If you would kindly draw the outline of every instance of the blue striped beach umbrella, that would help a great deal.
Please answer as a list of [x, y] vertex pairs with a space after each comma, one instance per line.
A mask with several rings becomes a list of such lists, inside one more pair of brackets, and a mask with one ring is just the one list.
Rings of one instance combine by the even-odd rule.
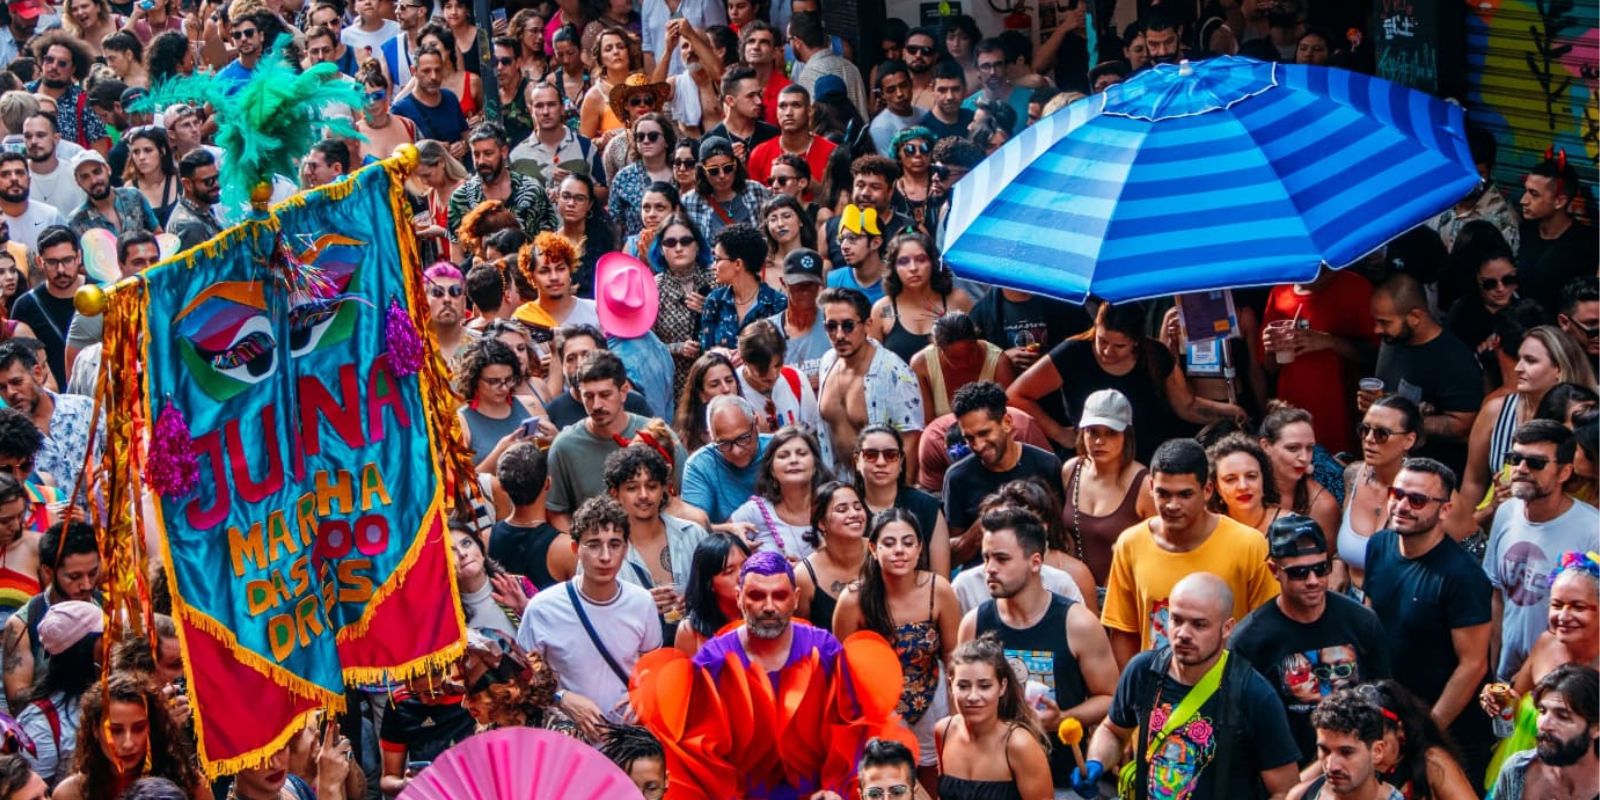
[[981, 163], [955, 187], [944, 237], [946, 259], [961, 277], [1074, 301], [1090, 295], [1114, 302], [1168, 294], [1310, 280], [1322, 263], [1345, 267], [1462, 197], [1480, 181], [1466, 143], [1461, 108], [1379, 79], [1339, 69], [1266, 63], [1241, 57], [1219, 57], [1191, 64], [1160, 65], [1039, 121]]

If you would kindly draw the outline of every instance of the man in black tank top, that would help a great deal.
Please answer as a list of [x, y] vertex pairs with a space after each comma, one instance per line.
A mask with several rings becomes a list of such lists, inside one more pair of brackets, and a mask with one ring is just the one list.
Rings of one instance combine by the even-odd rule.
[[[993, 631], [1003, 646], [1006, 657], [1047, 732], [1053, 733], [1064, 716], [1074, 717], [1087, 729], [1103, 720], [1119, 678], [1107, 635], [1095, 615], [1079, 603], [1052, 593], [1044, 587], [1040, 575], [1046, 544], [1044, 524], [1031, 511], [1015, 507], [993, 508], [981, 518], [983, 567], [991, 598], [967, 614], [960, 625], [958, 640], [964, 642]], [[1053, 785], [1069, 789], [1076, 764], [1069, 747], [1055, 746], [1049, 752]]]
[[576, 555], [569, 536], [546, 522], [543, 495], [548, 485], [548, 466], [545, 454], [530, 441], [508, 447], [497, 463], [497, 476], [513, 507], [508, 517], [495, 523], [491, 530], [487, 549], [490, 557], [511, 573], [524, 576], [538, 589], [542, 590], [573, 577], [576, 571]]

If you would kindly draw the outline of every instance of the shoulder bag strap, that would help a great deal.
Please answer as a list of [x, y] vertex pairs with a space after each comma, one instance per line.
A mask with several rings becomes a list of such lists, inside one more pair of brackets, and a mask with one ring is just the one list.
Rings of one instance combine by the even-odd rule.
[[1223, 650], [1218, 660], [1179, 703], [1157, 733], [1153, 735], [1147, 745], [1146, 761], [1153, 758], [1161, 742], [1174, 730], [1192, 719], [1204, 703], [1210, 699], [1220, 685], [1223, 673], [1228, 661], [1229, 651]]
[[58, 761], [60, 757], [61, 729], [61, 722], [59, 713], [54, 704], [49, 697], [45, 697], [33, 702], [45, 717], [52, 734], [52, 739], [56, 747]]
[[628, 674], [613, 657], [603, 643], [592, 624], [584, 608], [579, 595], [573, 584], [569, 581], [566, 585], [568, 594], [578, 617], [592, 643], [608, 666], [625, 687], [629, 684]]
[[87, 92], [80, 89], [78, 93], [76, 104], [77, 142], [80, 146], [87, 148], [91, 145], [87, 138], [85, 112], [87, 101]]

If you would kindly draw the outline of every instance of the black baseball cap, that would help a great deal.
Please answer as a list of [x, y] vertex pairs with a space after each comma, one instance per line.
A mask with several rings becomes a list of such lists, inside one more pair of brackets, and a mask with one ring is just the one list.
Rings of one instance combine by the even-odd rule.
[[1267, 533], [1270, 558], [1287, 558], [1308, 555], [1319, 555], [1328, 553], [1327, 540], [1319, 524], [1308, 516], [1290, 513], [1282, 515], [1270, 524]]
[[791, 285], [806, 282], [823, 283], [822, 258], [816, 251], [801, 247], [789, 252], [784, 260], [782, 274], [783, 283]]

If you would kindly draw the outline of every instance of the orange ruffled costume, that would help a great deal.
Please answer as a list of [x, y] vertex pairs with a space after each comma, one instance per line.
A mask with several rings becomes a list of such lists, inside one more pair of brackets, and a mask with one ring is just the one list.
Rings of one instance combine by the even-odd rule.
[[846, 638], [838, 654], [827, 659], [817, 648], [793, 658], [777, 675], [777, 687], [759, 665], [747, 665], [736, 652], [727, 652], [720, 670], [697, 665], [679, 650], [666, 648], [645, 655], [637, 664], [630, 680], [630, 698], [641, 722], [662, 742], [671, 776], [667, 800], [727, 800], [731, 798], [803, 799], [824, 788], [854, 798], [857, 759], [869, 738], [885, 738], [900, 741], [916, 753], [917, 741], [895, 712], [903, 688], [901, 668], [893, 648], [877, 633], [863, 631]]

